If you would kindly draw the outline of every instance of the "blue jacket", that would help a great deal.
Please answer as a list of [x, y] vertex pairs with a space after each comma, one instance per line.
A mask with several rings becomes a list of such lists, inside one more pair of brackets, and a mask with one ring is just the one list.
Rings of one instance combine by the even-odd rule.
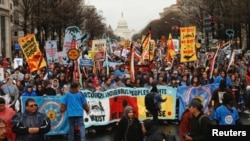
[[23, 96], [37, 96], [37, 94], [33, 89], [33, 87], [31, 92], [28, 92], [28, 88], [31, 86], [27, 86], [26, 88], [25, 86], [25, 90], [22, 95]]

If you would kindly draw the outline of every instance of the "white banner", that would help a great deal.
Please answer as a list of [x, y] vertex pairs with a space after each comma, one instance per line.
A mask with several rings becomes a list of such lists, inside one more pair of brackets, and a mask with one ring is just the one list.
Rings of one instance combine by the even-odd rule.
[[57, 48], [57, 41], [55, 40], [49, 40], [51, 41], [46, 41], [45, 43], [45, 47], [47, 62], [48, 65], [52, 63], [59, 62]]
[[17, 67], [21, 65], [22, 67], [23, 63], [23, 58], [14, 58], [14, 69], [19, 68]]
[[71, 26], [67, 28], [66, 27], [65, 34], [63, 47], [62, 56], [62, 60], [63, 64], [67, 64], [65, 65], [69, 64], [69, 59], [67, 55], [68, 50], [73, 48], [73, 42], [74, 36], [79, 44], [80, 40], [79, 40], [81, 37], [82, 32], [81, 31], [78, 27], [74, 26]]

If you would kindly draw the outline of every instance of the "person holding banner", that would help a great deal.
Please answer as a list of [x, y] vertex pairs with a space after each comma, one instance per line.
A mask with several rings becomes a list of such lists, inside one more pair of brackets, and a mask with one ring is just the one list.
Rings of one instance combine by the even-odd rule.
[[83, 120], [84, 122], [83, 116], [84, 118], [84, 111], [83, 113], [84, 109], [88, 115], [90, 110], [90, 109], [86, 99], [83, 93], [79, 91], [80, 89], [80, 84], [78, 83], [72, 83], [68, 92], [67, 92], [64, 97], [63, 95], [62, 102], [60, 107], [61, 117], [63, 112], [64, 113], [67, 109], [68, 112], [67, 113], [69, 128], [68, 137], [68, 141], [74, 141], [74, 128], [75, 126], [79, 126], [80, 130], [80, 137], [81, 141], [85, 141], [86, 140], [85, 131], [85, 126]]
[[13, 117], [11, 122], [13, 126], [12, 130], [16, 135], [16, 141], [45, 141], [44, 135], [50, 131], [51, 127], [51, 122], [47, 115], [43, 114], [38, 111], [38, 106], [36, 102], [33, 98], [28, 98], [25, 103], [25, 111], [22, 113], [16, 113]]

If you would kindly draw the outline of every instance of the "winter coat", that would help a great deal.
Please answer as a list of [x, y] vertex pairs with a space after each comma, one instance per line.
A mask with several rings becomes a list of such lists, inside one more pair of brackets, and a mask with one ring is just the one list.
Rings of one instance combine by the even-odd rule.
[[[31, 114], [26, 111], [23, 113], [18, 113], [12, 118], [12, 122], [11, 122], [13, 126], [12, 130], [16, 135], [16, 141], [45, 141], [44, 136], [44, 135], [50, 131], [51, 127], [51, 122], [49, 118], [45, 115], [39, 112], [37, 112], [33, 114]], [[39, 128], [39, 132], [35, 134], [29, 134], [28, 129], [32, 127], [37, 127]]]

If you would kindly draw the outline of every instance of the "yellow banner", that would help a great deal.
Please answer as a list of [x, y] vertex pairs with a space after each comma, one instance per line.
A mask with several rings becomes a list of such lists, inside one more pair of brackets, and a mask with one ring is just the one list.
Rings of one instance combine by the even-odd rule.
[[195, 44], [196, 31], [196, 27], [195, 26], [192, 26], [188, 27], [181, 27], [180, 30], [181, 46], [181, 60], [179, 61], [184, 62], [188, 62], [195, 61], [197, 60]]
[[118, 43], [125, 48], [125, 49], [130, 50], [130, 41], [128, 40], [123, 40]]
[[46, 67], [46, 62], [44, 58], [43, 59], [43, 55], [39, 48], [39, 45], [38, 45], [34, 34], [31, 34], [24, 37], [18, 39], [18, 41], [20, 45], [27, 62], [28, 62], [29, 68], [30, 71], [32, 72], [44, 67]]
[[[142, 35], [142, 52], [141, 56], [140, 63], [143, 63], [144, 59], [146, 59], [146, 56], [149, 52], [149, 43], [151, 39], [151, 34], [150, 33], [146, 36], [147, 35]], [[149, 56], [148, 57], [149, 59]]]
[[154, 53], [156, 44], [154, 40], [150, 40], [149, 45], [149, 50], [145, 55], [144, 59], [146, 59], [150, 60], [150, 61], [154, 59]]
[[89, 59], [94, 59], [94, 57], [97, 52], [98, 51], [88, 51], [88, 55]]
[[[159, 119], [165, 118], [170, 119], [175, 119], [175, 111], [173, 107], [173, 103], [175, 103], [176, 98], [172, 95], [162, 95], [162, 99], [167, 98], [167, 101], [161, 103], [161, 107], [162, 107], [159, 113]], [[149, 113], [148, 112], [145, 107], [144, 101], [144, 97], [138, 97], [137, 100], [138, 109], [141, 109], [138, 112], [140, 118], [145, 119], [151, 116], [151, 117], [153, 116]]]

